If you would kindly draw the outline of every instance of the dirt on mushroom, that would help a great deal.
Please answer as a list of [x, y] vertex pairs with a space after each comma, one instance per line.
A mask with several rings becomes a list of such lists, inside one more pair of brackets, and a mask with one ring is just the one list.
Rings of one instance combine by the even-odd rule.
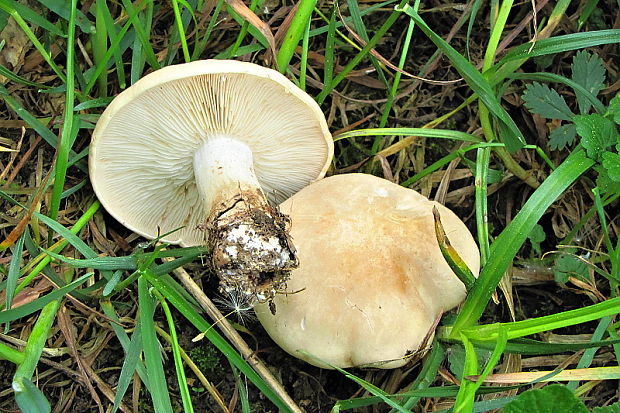
[[204, 226], [208, 244], [212, 247], [210, 264], [213, 272], [220, 280], [220, 289], [226, 292], [241, 292], [260, 301], [271, 301], [277, 291], [281, 291], [290, 276], [290, 271], [299, 266], [295, 250], [288, 236], [290, 221], [288, 217], [280, 212], [278, 208], [268, 205], [264, 208], [255, 208], [262, 198], [252, 191], [240, 191], [239, 196], [215, 207], [208, 220], [212, 224]]

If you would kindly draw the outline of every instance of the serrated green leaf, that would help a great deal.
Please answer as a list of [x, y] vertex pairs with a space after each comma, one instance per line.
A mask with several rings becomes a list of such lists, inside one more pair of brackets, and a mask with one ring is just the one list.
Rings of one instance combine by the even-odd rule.
[[607, 170], [609, 178], [616, 182], [620, 182], [620, 154], [615, 153], [611, 152], [605, 152], [602, 156], [602, 163], [603, 167]]
[[549, 136], [549, 146], [551, 150], [560, 150], [564, 149], [567, 145], [573, 145], [575, 140], [576, 134], [576, 129], [574, 124], [573, 123], [562, 125], [551, 132]]
[[609, 107], [607, 111], [606, 116], [610, 117], [616, 124], [620, 124], [620, 93], [618, 93], [610, 102]]
[[577, 134], [582, 138], [581, 143], [586, 150], [587, 156], [592, 160], [600, 161], [602, 154], [611, 146], [617, 142], [617, 132], [613, 123], [609, 119], [597, 114], [592, 114], [588, 115], [578, 115], [573, 118], [576, 128]]
[[577, 257], [569, 254], [565, 254], [560, 256], [556, 259], [553, 271], [556, 282], [561, 283], [566, 283], [571, 276], [583, 280], [588, 280], [589, 276], [587, 264]]
[[546, 386], [542, 389], [531, 389], [523, 393], [504, 407], [503, 413], [529, 413], [533, 412], [540, 413], [564, 413], [568, 412], [575, 413], [588, 413], [586, 406], [576, 397], [574, 393], [565, 386], [560, 384], [554, 384]]
[[19, 377], [13, 382], [12, 386], [15, 392], [15, 401], [22, 412], [27, 413], [47, 413], [51, 411], [51, 405], [42, 392], [29, 380], [23, 377]]
[[618, 402], [611, 405], [603, 407], [594, 407], [591, 413], [620, 413], [620, 402]]
[[526, 90], [523, 95], [523, 99], [528, 110], [543, 117], [553, 119], [558, 119], [570, 121], [574, 115], [566, 103], [563, 97], [559, 95], [556, 91], [550, 88], [546, 85], [535, 82], [526, 87]]
[[596, 185], [600, 190], [602, 194], [609, 195], [616, 194], [620, 194], [620, 182], [615, 181], [610, 178], [607, 170], [601, 165], [594, 167], [598, 174], [596, 180]]
[[[603, 62], [596, 54], [591, 54], [584, 50], [576, 53], [571, 66], [572, 70], [572, 79], [583, 87], [595, 96], [603, 89], [604, 85], [606, 71], [604, 67]], [[582, 94], [576, 91], [576, 96], [581, 114], [587, 114], [591, 107], [590, 101]]]

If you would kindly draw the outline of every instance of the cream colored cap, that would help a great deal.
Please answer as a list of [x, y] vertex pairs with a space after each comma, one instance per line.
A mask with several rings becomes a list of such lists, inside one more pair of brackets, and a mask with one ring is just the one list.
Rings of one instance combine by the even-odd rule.
[[443, 258], [435, 237], [432, 207], [437, 206], [446, 232], [452, 244], [474, 273], [479, 272], [479, 253], [476, 243], [464, 223], [450, 210], [414, 191], [370, 175], [348, 174], [329, 177], [306, 187], [281, 205], [281, 210], [290, 216], [292, 237], [297, 249], [300, 266], [293, 270], [286, 291], [292, 293], [275, 295], [276, 313], [272, 315], [267, 305], [262, 304], [256, 307], [258, 318], [274, 341], [289, 353], [321, 368], [326, 366], [298, 352], [303, 350], [335, 366], [344, 367], [371, 365], [382, 368], [394, 368], [404, 365], [409, 360], [406, 356], [416, 351], [440, 314], [458, 305], [465, 298], [465, 289]]
[[165, 238], [165, 242], [195, 245], [203, 242], [204, 232], [196, 227], [205, 222], [208, 211], [199, 195], [194, 181], [193, 160], [195, 151], [212, 136], [225, 134], [245, 143], [252, 150], [254, 170], [264, 192], [273, 203], [281, 202], [310, 183], [323, 177], [331, 161], [333, 150], [333, 141], [322, 112], [314, 100], [280, 73], [251, 63], [222, 60], [206, 60], [165, 67], [146, 76], [116, 97], [101, 116], [93, 134], [89, 157], [91, 182], [98, 197], [109, 213], [125, 226], [150, 239], [183, 226], [184, 228]]

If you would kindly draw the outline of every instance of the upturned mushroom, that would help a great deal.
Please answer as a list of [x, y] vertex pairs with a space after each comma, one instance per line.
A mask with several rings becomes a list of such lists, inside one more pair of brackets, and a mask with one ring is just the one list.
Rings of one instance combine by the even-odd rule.
[[181, 246], [207, 245], [211, 252], [211, 263], [224, 291], [242, 292], [251, 300], [268, 300], [281, 285], [298, 262], [288, 234], [288, 219], [274, 206], [310, 183], [324, 176], [333, 155], [333, 143], [323, 113], [313, 99], [278, 72], [250, 63], [234, 61], [207, 60], [165, 67], [146, 76], [116, 97], [101, 116], [93, 134], [89, 157], [91, 183], [105, 209], [122, 224], [141, 235], [151, 239], [167, 234], [160, 240]]
[[373, 176], [364, 174], [347, 174], [328, 177], [305, 188], [280, 205], [281, 211], [289, 215], [300, 264], [292, 273], [285, 292], [277, 294], [274, 300], [277, 311], [273, 314], [267, 305], [261, 304], [255, 307], [258, 318], [272, 339], [289, 354], [321, 367], [338, 367], [369, 366], [381, 368], [396, 368], [408, 363], [411, 355], [417, 352], [427, 336], [432, 336], [435, 323], [442, 313], [458, 305], [466, 295], [465, 287], [452, 271], [442, 256], [435, 235], [432, 208], [438, 207], [444, 229], [453, 246], [475, 275], [479, 269], [479, 251], [471, 234], [465, 225], [452, 211], [412, 190]]

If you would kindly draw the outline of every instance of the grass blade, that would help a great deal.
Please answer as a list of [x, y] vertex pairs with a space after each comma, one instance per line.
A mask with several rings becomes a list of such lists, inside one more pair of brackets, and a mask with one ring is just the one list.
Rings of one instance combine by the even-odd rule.
[[584, 150], [578, 150], [572, 154], [555, 170], [550, 175], [528, 200], [511, 223], [504, 229], [491, 246], [489, 259], [463, 305], [455, 322], [451, 337], [457, 337], [461, 330], [476, 323], [484, 310], [492, 294], [506, 270], [525, 241], [528, 235], [550, 205], [578, 178], [595, 163], [587, 157]]
[[299, 42], [302, 38], [311, 20], [311, 17], [317, 0], [299, 0], [299, 5], [280, 47], [277, 54], [277, 67], [281, 73], [285, 73], [291, 59]]
[[[57, 155], [55, 165], [55, 178], [53, 186], [48, 215], [52, 219], [56, 219], [60, 206], [61, 196], [66, 178], [67, 165], [69, 158], [69, 154], [75, 137], [79, 128], [79, 121], [76, 128], [73, 127], [74, 115], [73, 109], [74, 105], [75, 77], [74, 75], [75, 71], [74, 55], [75, 47], [75, 22], [77, 6], [77, 0], [71, 0], [71, 13], [68, 28], [68, 35], [66, 53], [66, 68], [67, 74], [65, 83], [66, 87], [65, 102], [65, 113], [61, 138], [57, 150]], [[51, 245], [53, 235], [50, 231], [47, 244]]]
[[162, 359], [161, 347], [156, 335], [153, 316], [155, 311], [154, 300], [149, 291], [149, 286], [148, 281], [141, 276], [138, 280], [138, 292], [140, 325], [142, 332], [142, 344], [145, 362], [150, 384], [150, 393], [154, 408], [156, 412], [165, 413], [171, 413], [173, 412], [167, 386], [166, 376], [163, 368]]
[[500, 104], [490, 84], [478, 70], [465, 58], [433, 31], [410, 6], [407, 5], [402, 8], [396, 9], [404, 12], [413, 19], [420, 28], [429, 38], [450, 60], [456, 69], [465, 80], [470, 88], [477, 94], [479, 98], [494, 115], [507, 127], [511, 134], [505, 137], [504, 142], [509, 151], [515, 151], [522, 148], [525, 144], [522, 134], [517, 126], [510, 116]]

